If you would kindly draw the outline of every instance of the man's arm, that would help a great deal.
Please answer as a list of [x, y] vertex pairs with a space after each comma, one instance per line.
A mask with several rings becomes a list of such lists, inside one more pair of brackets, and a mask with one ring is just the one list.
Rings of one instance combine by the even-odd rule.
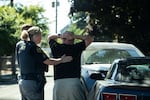
[[58, 37], [59, 39], [60, 37], [61, 36], [57, 34], [53, 34], [48, 36], [48, 41], [50, 41], [52, 39], [56, 41]]
[[74, 38], [77, 39], [84, 40], [86, 45], [86, 47], [90, 44], [91, 44], [92, 41], [93, 43], [94, 37], [95, 36], [85, 35], [86, 36], [78, 35], [74, 35]]
[[70, 56], [66, 56], [64, 55], [60, 58], [56, 58], [58, 59], [52, 58], [47, 59], [42, 63], [49, 65], [57, 65], [61, 63], [71, 62], [72, 61], [72, 57]]
[[[83, 41], [85, 41], [86, 47], [94, 40], [94, 36], [86, 35], [82, 36], [84, 35], [73, 35], [72, 33], [72, 37], [75, 39], [85, 40]], [[62, 38], [64, 36], [60, 35], [54, 34], [53, 35], [49, 35], [48, 37], [48, 41], [50, 41], [52, 39], [56, 41], [58, 37], [59, 38]]]

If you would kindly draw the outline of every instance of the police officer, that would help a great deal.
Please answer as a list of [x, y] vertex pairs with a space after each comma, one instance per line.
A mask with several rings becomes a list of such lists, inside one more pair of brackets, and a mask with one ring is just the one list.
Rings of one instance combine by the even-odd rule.
[[45, 71], [48, 71], [48, 65], [56, 65], [62, 63], [69, 62], [73, 59], [72, 58], [71, 56], [65, 56], [65, 55], [60, 58], [56, 59], [52, 58], [48, 58], [47, 56], [37, 44], [39, 44], [41, 41], [42, 35], [41, 37], [41, 32], [40, 28], [36, 26], [32, 26], [32, 27], [28, 29], [28, 33], [30, 41], [27, 41], [23, 40], [19, 41], [16, 45], [16, 54], [18, 61], [19, 66], [20, 68], [20, 72], [19, 81], [18, 81], [21, 94], [22, 98], [22, 100], [44, 100], [44, 86], [46, 82], [46, 80], [44, 74]]

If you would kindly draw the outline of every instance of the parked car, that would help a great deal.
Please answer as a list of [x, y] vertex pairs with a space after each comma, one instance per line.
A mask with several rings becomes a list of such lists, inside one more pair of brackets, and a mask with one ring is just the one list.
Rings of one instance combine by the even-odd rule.
[[[150, 98], [150, 57], [133, 57], [129, 58], [123, 59], [118, 59], [113, 62], [109, 70], [108, 71], [104, 81], [103, 78], [99, 73], [99, 79], [101, 79], [103, 80], [97, 80], [88, 96], [88, 100], [149, 100]], [[93, 73], [91, 77], [97, 79], [97, 75]]]
[[110, 67], [110, 66], [114, 60], [120, 58], [137, 57], [144, 57], [144, 54], [137, 48], [134, 45], [125, 43], [121, 43], [105, 42], [94, 42], [90, 44], [82, 54], [81, 59], [82, 67], [81, 72], [82, 80], [84, 84], [85, 88], [87, 92], [86, 95], [90, 91], [96, 80], [95, 79], [91, 79], [90, 76], [93, 73], [99, 73], [105, 78], [107, 72]]

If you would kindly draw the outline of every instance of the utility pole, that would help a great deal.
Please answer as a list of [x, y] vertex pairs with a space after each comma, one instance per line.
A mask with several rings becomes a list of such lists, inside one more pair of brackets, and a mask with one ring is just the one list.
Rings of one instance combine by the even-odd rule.
[[56, 0], [52, 2], [52, 7], [54, 8], [55, 6], [55, 32], [57, 35], [57, 31], [58, 29], [57, 28], [58, 24], [57, 26], [58, 22], [58, 8], [59, 4], [58, 0]]
[[56, 12], [55, 10], [56, 16], [56, 26], [55, 31], [57, 35], [57, 27], [58, 19], [58, 15], [57, 17], [58, 13], [57, 15], [58, 9], [57, 11], [58, 7], [57, 9], [58, 4], [58, 0], [55, 1], [55, 6]]
[[13, 0], [10, 0], [10, 6], [13, 7], [14, 3], [13, 5]]

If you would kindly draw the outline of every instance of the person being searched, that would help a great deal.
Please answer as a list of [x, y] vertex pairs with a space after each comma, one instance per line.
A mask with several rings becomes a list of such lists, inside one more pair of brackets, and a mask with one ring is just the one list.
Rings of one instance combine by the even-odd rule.
[[20, 73], [18, 81], [20, 91], [22, 99], [23, 100], [44, 100], [44, 87], [46, 82], [45, 73], [46, 72], [48, 71], [48, 65], [58, 65], [62, 63], [70, 62], [72, 59], [72, 57], [71, 56], [67, 56], [63, 55], [61, 57], [54, 59], [56, 58], [48, 58], [48, 57], [38, 45], [41, 41], [42, 35], [41, 29], [40, 28], [36, 26], [33, 26], [29, 28], [27, 32], [30, 40], [29, 41], [23, 40], [22, 40], [16, 44], [16, 54], [18, 62], [18, 64], [20, 68]]
[[[67, 31], [60, 35], [55, 34], [51, 35], [48, 36], [49, 44], [49, 45], [51, 49], [52, 54], [54, 58], [58, 58], [62, 56], [64, 54], [68, 56], [72, 56], [73, 58], [74, 59], [70, 62], [64, 63], [58, 65], [54, 65], [54, 81], [53, 96], [53, 100], [86, 100], [84, 90], [80, 80], [81, 62], [80, 64], [81, 59], [80, 61], [82, 51], [93, 41], [93, 36], [86, 35], [86, 36], [79, 35], [75, 35], [73, 32]], [[81, 42], [75, 43], [74, 39], [78, 39], [82, 41]], [[62, 43], [57, 42], [57, 40], [59, 37], [62, 41]]]

